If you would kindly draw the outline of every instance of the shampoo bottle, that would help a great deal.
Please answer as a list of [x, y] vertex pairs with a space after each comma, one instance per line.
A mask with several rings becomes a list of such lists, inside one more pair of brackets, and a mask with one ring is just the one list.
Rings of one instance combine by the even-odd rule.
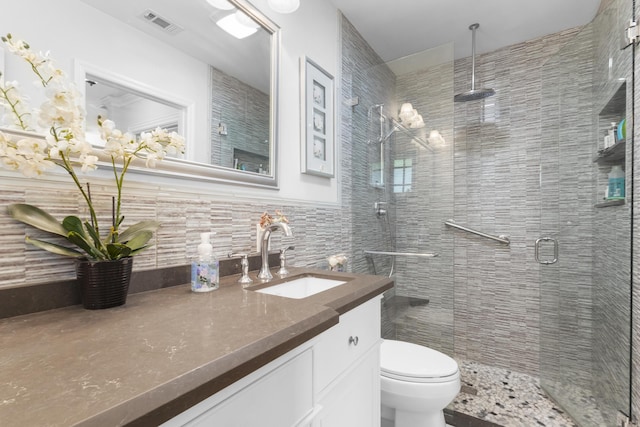
[[608, 184], [607, 199], [625, 199], [625, 174], [620, 165], [614, 165], [608, 175]]
[[219, 263], [213, 253], [213, 248], [210, 241], [211, 235], [216, 233], [210, 233], [201, 233], [201, 242], [198, 246], [198, 257], [192, 262], [191, 271], [191, 288], [193, 292], [208, 292], [219, 288]]

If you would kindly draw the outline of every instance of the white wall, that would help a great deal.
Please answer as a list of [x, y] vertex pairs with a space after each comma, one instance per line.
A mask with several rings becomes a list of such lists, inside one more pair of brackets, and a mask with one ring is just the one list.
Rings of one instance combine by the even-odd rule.
[[[308, 57], [334, 76], [335, 93], [340, 94], [337, 85], [339, 81], [339, 36], [338, 13], [334, 6], [324, 0], [302, 0], [300, 8], [294, 14], [282, 15], [270, 11], [265, 0], [256, 0], [252, 2], [281, 28], [282, 40], [279, 94], [280, 98], [280, 139], [279, 166], [282, 197], [297, 199], [314, 200], [326, 202], [338, 202], [338, 178], [329, 179], [300, 173], [300, 164], [302, 136], [301, 98], [300, 93], [300, 58]], [[341, 97], [336, 96], [336, 121], [339, 116], [340, 101]], [[340, 153], [338, 147], [340, 139], [336, 137], [336, 153]], [[336, 173], [339, 174], [339, 160], [336, 159]]]
[[[174, 49], [167, 55], [167, 47], [77, 0], [21, 0], [0, 14], [0, 27], [3, 33], [10, 32], [16, 37], [27, 40], [35, 50], [50, 50], [58, 66], [72, 76], [75, 62], [79, 60], [175, 95], [195, 104], [195, 141], [208, 141], [207, 126], [201, 126], [209, 122], [207, 93], [204, 89], [208, 75], [207, 65]], [[279, 92], [280, 101], [279, 191], [239, 187], [235, 185], [198, 183], [203, 192], [231, 194], [242, 197], [293, 199], [326, 203], [338, 203], [338, 180], [309, 176], [300, 173], [301, 120], [300, 113], [300, 58], [308, 56], [337, 78], [339, 58], [338, 41], [339, 37], [337, 12], [333, 6], [322, 0], [305, 0], [298, 11], [290, 15], [280, 15], [270, 11], [265, 0], [255, 0], [254, 4], [282, 28], [282, 35]], [[25, 66], [5, 52], [5, 70], [7, 80], [19, 79], [22, 87], [33, 96], [33, 106], [39, 104], [38, 97], [41, 91], [31, 85], [32, 77], [25, 73]], [[168, 177], [156, 180], [178, 188], [185, 186], [193, 187], [193, 183], [181, 182]], [[131, 175], [128, 179], [143, 182], [149, 180], [149, 175], [137, 177]], [[155, 61], [163, 58], [163, 66], [157, 66]], [[95, 28], [108, 28], [98, 34]], [[173, 59], [168, 64], [166, 57]]]

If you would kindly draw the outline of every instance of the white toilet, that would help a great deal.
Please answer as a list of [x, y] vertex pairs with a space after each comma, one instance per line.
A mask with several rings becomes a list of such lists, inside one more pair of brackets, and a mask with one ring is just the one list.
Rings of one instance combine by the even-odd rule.
[[459, 369], [456, 361], [447, 355], [426, 347], [406, 342], [391, 340], [384, 340], [381, 346], [381, 404], [382, 426], [409, 427], [446, 427], [443, 410], [456, 396], [459, 392], [461, 387]]

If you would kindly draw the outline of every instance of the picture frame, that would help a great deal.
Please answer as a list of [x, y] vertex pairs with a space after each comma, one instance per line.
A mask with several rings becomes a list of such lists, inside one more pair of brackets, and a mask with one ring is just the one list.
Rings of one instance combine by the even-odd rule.
[[335, 177], [335, 114], [334, 77], [316, 63], [307, 57], [302, 57], [301, 62], [301, 109], [303, 121], [302, 131], [301, 164], [301, 173], [331, 178]]

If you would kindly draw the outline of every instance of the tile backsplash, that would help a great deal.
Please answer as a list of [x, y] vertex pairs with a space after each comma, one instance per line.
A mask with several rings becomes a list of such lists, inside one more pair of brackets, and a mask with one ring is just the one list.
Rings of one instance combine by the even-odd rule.
[[[134, 271], [187, 264], [195, 256], [200, 233], [206, 231], [217, 232], [213, 239], [214, 251], [218, 257], [226, 257], [229, 252], [255, 251], [256, 237], [255, 225], [263, 212], [281, 211], [289, 218], [294, 237], [284, 238], [277, 233], [272, 234], [271, 250], [293, 244], [297, 248], [289, 253], [291, 263], [299, 266], [327, 268], [326, 257], [336, 252], [349, 252], [348, 242], [341, 238], [348, 223], [342, 219], [340, 206], [320, 206], [295, 202], [270, 203], [258, 200], [210, 196], [185, 190], [175, 191], [161, 190], [151, 185], [136, 184], [126, 186], [123, 202], [124, 225], [147, 219], [155, 219], [162, 224], [154, 239], [154, 246], [135, 257]], [[25, 235], [46, 237], [42, 233], [15, 221], [3, 212], [0, 216], [0, 243], [1, 247], [0, 268], [2, 272], [0, 287], [6, 287], [38, 283], [75, 277], [73, 260], [43, 251], [25, 243]], [[82, 213], [85, 208], [75, 189], [66, 183], [39, 179], [37, 188], [33, 186], [33, 179], [25, 189], [25, 178], [5, 176], [0, 185], [0, 206], [12, 203], [28, 203], [43, 207], [55, 217], [62, 218], [67, 215]], [[92, 179], [92, 196], [103, 223], [108, 223], [111, 204], [109, 186], [100, 185], [100, 179]]]

